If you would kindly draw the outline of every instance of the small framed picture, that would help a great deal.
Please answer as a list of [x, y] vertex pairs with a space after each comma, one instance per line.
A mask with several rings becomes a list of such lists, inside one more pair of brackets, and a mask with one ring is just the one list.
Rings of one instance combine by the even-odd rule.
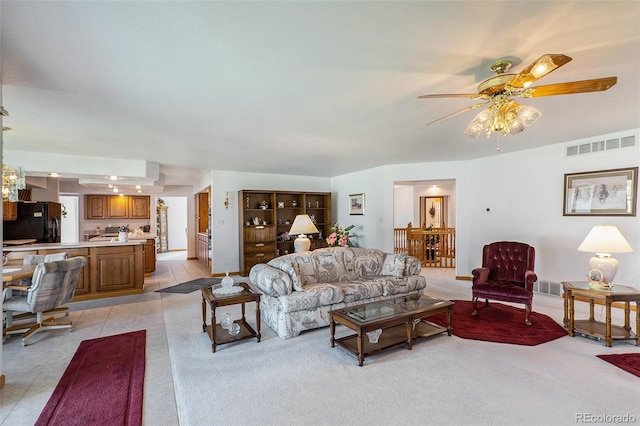
[[364, 215], [364, 211], [365, 207], [364, 205], [365, 201], [365, 193], [361, 193], [357, 194], [349, 194], [349, 215]]

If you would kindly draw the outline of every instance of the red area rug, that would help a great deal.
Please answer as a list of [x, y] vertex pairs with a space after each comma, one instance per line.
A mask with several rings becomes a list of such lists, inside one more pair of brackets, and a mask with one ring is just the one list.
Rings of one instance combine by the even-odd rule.
[[146, 329], [133, 332], [82, 341], [48, 402], [36, 422], [36, 426], [51, 425], [142, 425], [143, 391], [145, 367]]
[[640, 378], [640, 353], [626, 353], [624, 354], [596, 355], [597, 357], [602, 359]]
[[[524, 322], [525, 310], [495, 302], [489, 300], [489, 307], [485, 306], [484, 300], [478, 302], [478, 316], [472, 316], [473, 306], [471, 301], [454, 300], [452, 320], [452, 333], [461, 338], [501, 343], [533, 346], [551, 341], [566, 335], [567, 331], [547, 315], [532, 312], [530, 318], [532, 325], [527, 327]], [[446, 325], [446, 317], [444, 313], [428, 317], [428, 320], [440, 325]]]

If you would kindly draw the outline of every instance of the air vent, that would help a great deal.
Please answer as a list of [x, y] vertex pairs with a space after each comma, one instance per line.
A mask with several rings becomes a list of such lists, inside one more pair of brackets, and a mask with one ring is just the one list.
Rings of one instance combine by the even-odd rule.
[[609, 139], [569, 146], [566, 149], [566, 157], [601, 152], [616, 149], [636, 146], [636, 135], [625, 136], [625, 137]]

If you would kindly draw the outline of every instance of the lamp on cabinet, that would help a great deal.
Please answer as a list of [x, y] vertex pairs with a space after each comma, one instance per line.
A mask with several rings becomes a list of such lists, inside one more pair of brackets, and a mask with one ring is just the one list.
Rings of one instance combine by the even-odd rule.
[[302, 215], [297, 215], [289, 232], [290, 235], [297, 235], [297, 237], [294, 241], [294, 248], [295, 252], [309, 251], [311, 244], [310, 239], [305, 235], [319, 232], [307, 213]]

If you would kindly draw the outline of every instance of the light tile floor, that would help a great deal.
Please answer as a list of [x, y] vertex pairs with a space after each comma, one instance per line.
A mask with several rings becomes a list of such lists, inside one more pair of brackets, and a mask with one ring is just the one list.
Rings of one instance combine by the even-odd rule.
[[166, 256], [160, 255], [157, 264], [157, 269], [152, 276], [145, 278], [144, 293], [139, 295], [73, 303], [69, 304], [71, 318], [74, 324], [74, 331], [58, 330], [43, 332], [31, 337], [26, 347], [22, 346], [19, 336], [9, 336], [3, 344], [2, 369], [7, 384], [0, 390], [0, 425], [32, 425], [36, 420], [82, 340], [89, 339], [143, 329], [147, 330], [145, 389], [143, 415], [145, 425], [179, 425], [163, 310], [163, 298], [168, 297], [169, 293], [157, 293], [156, 290], [201, 277], [211, 276], [208, 267], [196, 260], [187, 260], [183, 253], [170, 252]]

